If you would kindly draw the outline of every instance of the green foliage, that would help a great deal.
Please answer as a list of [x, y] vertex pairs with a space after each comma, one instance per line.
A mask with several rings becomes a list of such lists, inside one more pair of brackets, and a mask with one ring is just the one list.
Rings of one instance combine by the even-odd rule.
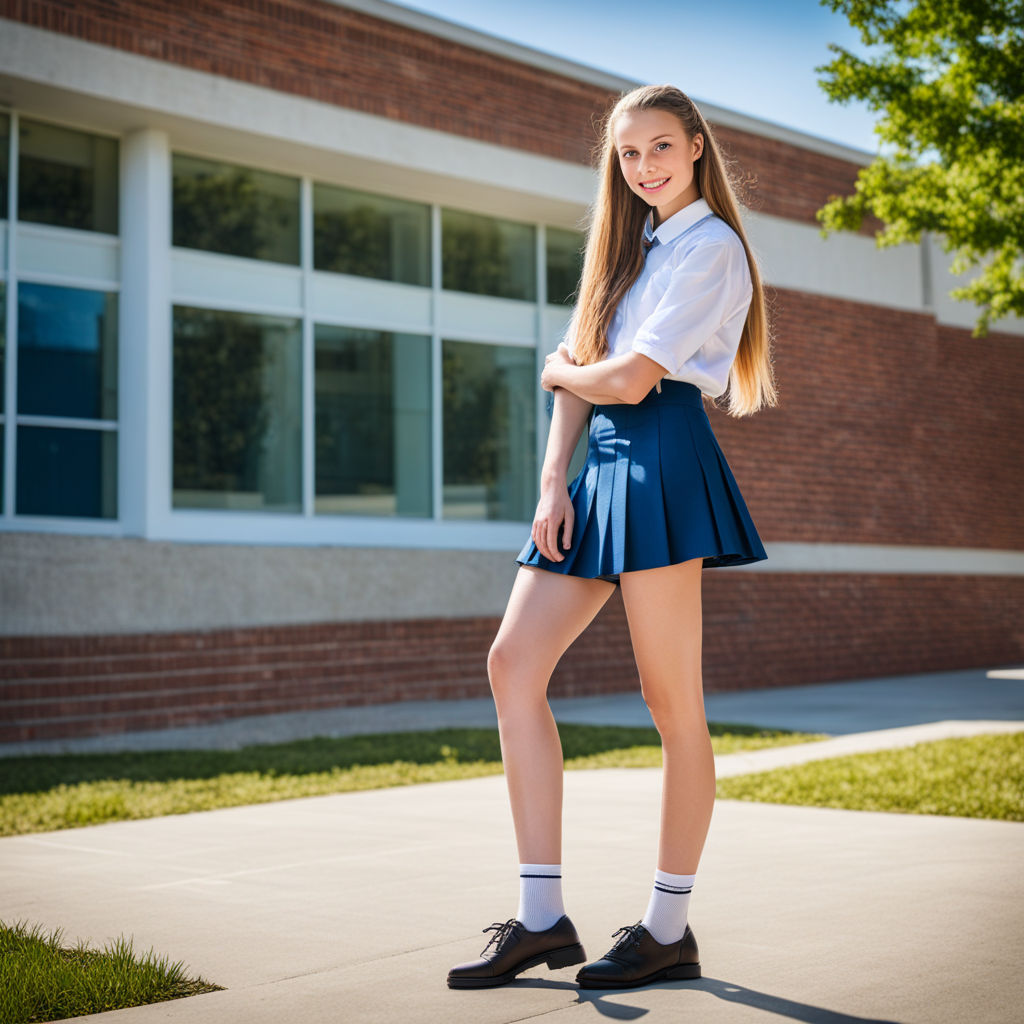
[[73, 947], [61, 946], [61, 929], [48, 934], [38, 925], [31, 927], [20, 921], [11, 926], [0, 922], [0, 1024], [23, 1024], [64, 1019], [218, 990], [222, 988], [201, 978], [189, 978], [181, 961], [170, 963], [167, 957], [156, 958], [152, 951], [139, 958], [134, 952], [132, 940], [120, 937], [100, 950], [91, 949], [81, 940]]
[[1024, 822], [1024, 732], [942, 740], [917, 744], [912, 747], [823, 760], [787, 768], [718, 780], [717, 795], [725, 798], [861, 810], [957, 816]]
[[872, 51], [865, 59], [831, 43], [834, 60], [815, 69], [824, 74], [819, 80], [830, 100], [841, 103], [859, 99], [881, 115], [876, 127], [883, 150], [858, 176], [853, 197], [834, 197], [817, 213], [825, 232], [858, 229], [870, 213], [885, 224], [877, 237], [882, 247], [920, 239], [922, 231], [934, 233], [954, 256], [952, 271], [958, 275], [976, 267], [981, 272], [950, 294], [982, 308], [974, 335], [986, 334], [991, 322], [1012, 313], [1024, 317], [1024, 0], [820, 0], [846, 17]]

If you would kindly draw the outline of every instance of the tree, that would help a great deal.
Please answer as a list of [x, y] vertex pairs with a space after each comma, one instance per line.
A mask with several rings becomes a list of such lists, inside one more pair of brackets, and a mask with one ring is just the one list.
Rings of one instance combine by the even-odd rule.
[[822, 4], [844, 14], [870, 50], [864, 59], [830, 43], [835, 59], [817, 68], [820, 83], [832, 102], [864, 101], [882, 115], [875, 128], [882, 144], [878, 157], [859, 172], [853, 196], [834, 197], [817, 213], [824, 232], [859, 229], [869, 214], [884, 224], [876, 236], [880, 247], [919, 241], [923, 231], [935, 233], [954, 256], [951, 270], [957, 275], [979, 266], [980, 273], [950, 293], [954, 299], [976, 303], [982, 310], [973, 335], [986, 335], [991, 322], [1011, 313], [1024, 317], [1024, 0], [821, 0]]

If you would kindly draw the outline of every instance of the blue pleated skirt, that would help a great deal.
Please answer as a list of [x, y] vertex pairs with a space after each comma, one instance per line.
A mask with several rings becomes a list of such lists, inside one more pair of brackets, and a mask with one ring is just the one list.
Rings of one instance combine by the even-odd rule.
[[662, 380], [660, 394], [655, 388], [638, 404], [595, 405], [590, 422], [586, 462], [568, 489], [576, 515], [571, 544], [562, 562], [552, 562], [541, 555], [531, 537], [515, 561], [563, 574], [618, 582], [619, 573], [661, 567], [703, 557], [703, 568], [740, 565], [768, 557], [702, 404], [700, 388], [687, 382]]

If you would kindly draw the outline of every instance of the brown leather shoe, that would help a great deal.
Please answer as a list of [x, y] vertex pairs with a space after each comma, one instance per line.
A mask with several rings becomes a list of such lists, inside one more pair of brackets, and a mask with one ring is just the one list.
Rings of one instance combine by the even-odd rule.
[[636, 925], [621, 928], [612, 936], [623, 936], [604, 957], [592, 964], [585, 965], [578, 973], [576, 980], [581, 988], [619, 988], [636, 987], [658, 980], [696, 979], [701, 976], [698, 949], [692, 930], [688, 924], [680, 941], [665, 945], [659, 944], [639, 921]]
[[527, 930], [521, 922], [513, 918], [503, 924], [495, 923], [482, 931], [496, 931], [482, 952], [480, 959], [451, 967], [446, 984], [452, 988], [473, 988], [498, 986], [511, 981], [520, 973], [545, 961], [550, 969], [557, 969], [584, 962], [586, 957], [575, 928], [568, 917], [563, 915], [550, 929], [535, 932]]

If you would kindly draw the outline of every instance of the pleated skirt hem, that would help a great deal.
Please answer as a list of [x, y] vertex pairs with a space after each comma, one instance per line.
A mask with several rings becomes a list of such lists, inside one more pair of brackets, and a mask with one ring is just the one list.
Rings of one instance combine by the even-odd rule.
[[517, 563], [569, 575], [617, 582], [621, 572], [641, 571], [703, 558], [703, 568], [739, 566], [768, 558], [733, 474], [713, 432], [702, 403], [699, 388], [686, 382], [662, 381], [662, 392], [653, 391], [638, 405], [596, 406], [591, 418], [586, 462], [568, 489], [575, 513], [572, 542], [559, 563], [542, 557], [531, 537], [516, 558]]

